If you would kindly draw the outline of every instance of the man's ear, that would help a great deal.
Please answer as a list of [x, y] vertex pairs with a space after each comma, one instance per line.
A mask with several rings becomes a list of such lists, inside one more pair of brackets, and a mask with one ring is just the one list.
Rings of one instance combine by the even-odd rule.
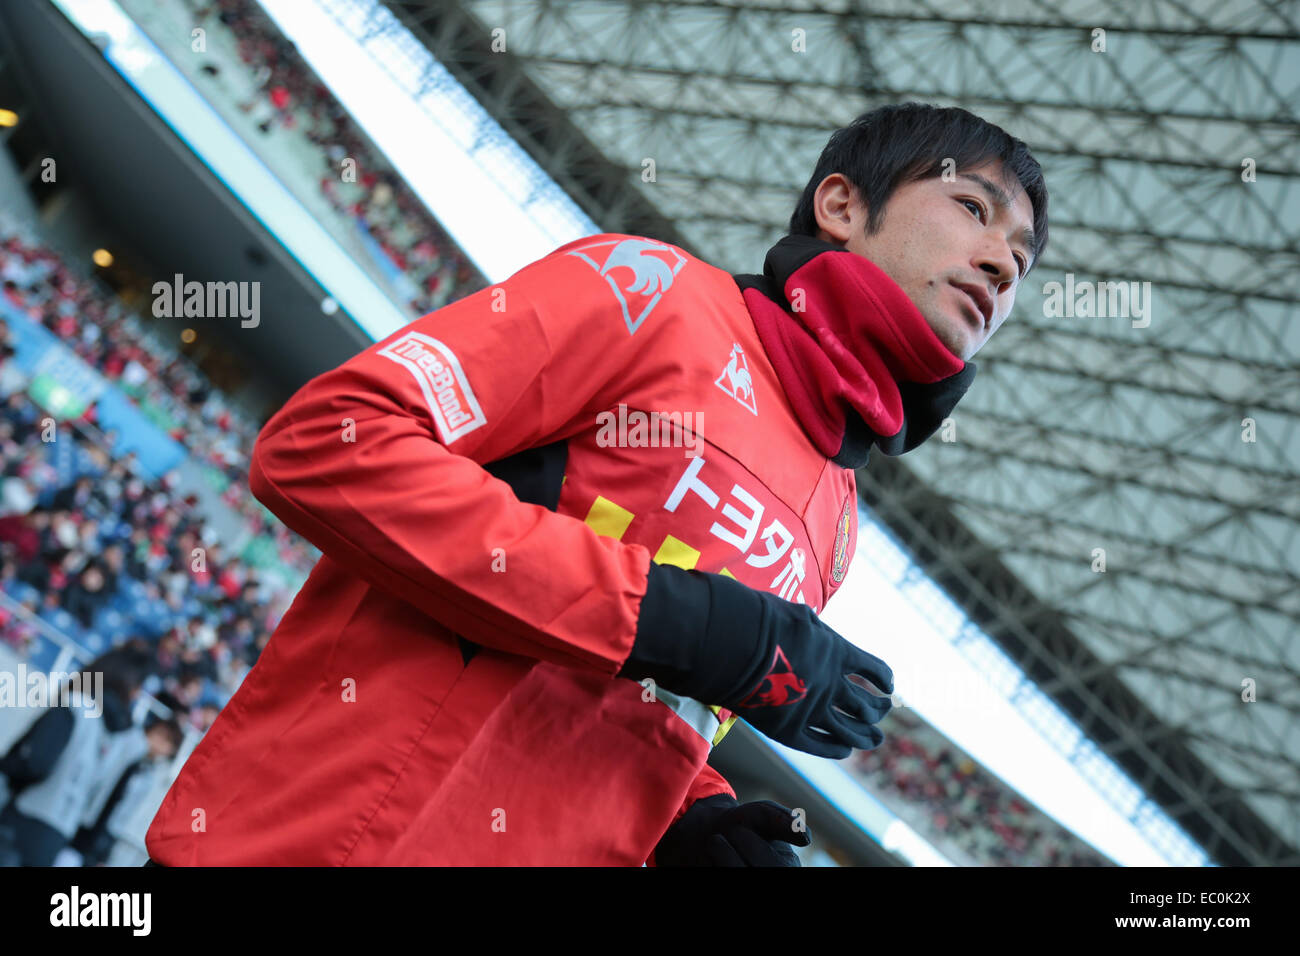
[[[837, 192], [848, 191], [847, 204], [851, 206], [856, 202], [860, 202], [856, 189], [843, 173], [831, 173], [819, 184], [814, 194], [813, 206], [814, 222], [821, 205], [819, 197], [832, 190]], [[827, 242], [843, 247], [847, 242], [848, 236], [843, 240], [834, 239], [826, 231], [825, 227], [818, 223], [818, 237]], [[837, 177], [837, 181], [830, 181]]]

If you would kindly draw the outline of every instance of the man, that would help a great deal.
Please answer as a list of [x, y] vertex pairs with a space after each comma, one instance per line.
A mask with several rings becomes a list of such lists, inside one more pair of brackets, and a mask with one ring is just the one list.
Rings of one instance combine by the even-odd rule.
[[105, 774], [101, 789], [87, 808], [87, 815], [70, 846], [81, 855], [83, 866], [103, 865], [112, 859], [133, 859], [138, 865], [138, 849], [114, 846], [121, 840], [138, 845], [139, 829], [133, 833], [129, 824], [132, 819], [140, 816], [141, 805], [154, 793], [154, 802], [146, 812], [153, 811], [160, 792], [170, 783], [169, 766], [184, 741], [184, 732], [176, 717], [147, 721], [143, 734], [146, 746], [121, 761], [120, 772]]
[[143, 732], [132, 722], [131, 707], [150, 668], [150, 654], [133, 641], [100, 655], [63, 688], [52, 688], [68, 706], [51, 705], [0, 758], [0, 772], [9, 780], [11, 799], [0, 814], [0, 844], [11, 838], [21, 866], [50, 866], [74, 837], [88, 809], [99, 799], [104, 783], [112, 781], [147, 748]]
[[894, 677], [886, 665], [825, 627], [816, 616], [843, 580], [857, 539], [855, 473], [873, 448], [902, 455], [933, 433], [972, 382], [971, 357], [1008, 315], [1017, 286], [1046, 243], [1046, 193], [1040, 169], [1022, 143], [966, 112], [909, 104], [870, 112], [832, 137], [781, 241], [768, 253], [764, 275], [731, 276], [669, 245], [630, 235], [598, 235], [571, 242], [500, 283], [421, 318], [300, 389], [260, 432], [249, 471], [252, 493], [324, 554], [255, 666], [182, 770], [147, 834], [150, 857], [163, 865], [378, 864], [799, 865], [789, 845], [809, 843], [786, 809], [770, 802], [742, 805], [706, 757], [737, 717], [791, 747], [836, 759], [880, 745]]

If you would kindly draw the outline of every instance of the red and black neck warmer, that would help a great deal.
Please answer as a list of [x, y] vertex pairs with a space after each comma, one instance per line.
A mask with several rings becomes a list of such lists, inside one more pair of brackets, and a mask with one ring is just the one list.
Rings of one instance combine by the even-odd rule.
[[889, 456], [901, 455], [922, 443], [938, 428], [973, 382], [977, 367], [950, 353], [902, 288], [870, 260], [815, 237], [787, 235], [767, 252], [763, 275], [734, 274], [767, 354], [808, 437], [825, 456], [846, 469], [865, 466], [873, 445]]

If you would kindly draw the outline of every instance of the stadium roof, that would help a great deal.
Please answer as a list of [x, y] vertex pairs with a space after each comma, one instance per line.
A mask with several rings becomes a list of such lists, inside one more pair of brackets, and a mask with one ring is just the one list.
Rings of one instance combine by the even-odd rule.
[[[386, 5], [606, 231], [655, 235], [732, 272], [761, 272], [764, 253], [779, 236], [830, 132], [876, 105], [911, 100], [966, 107], [1028, 142], [1044, 167], [1050, 191], [1051, 243], [1001, 332], [976, 356], [977, 382], [956, 411], [956, 441], [933, 440], [901, 459], [877, 457], [858, 475], [863, 498], [964, 608], [1220, 864], [1296, 864], [1300, 835], [1300, 479], [1300, 329], [1295, 320], [1300, 288], [1300, 34], [1296, 5], [1261, 2], [937, 2], [627, 2], [513, 3], [502, 0], [387, 0]], [[1070, 282], [1150, 283], [1145, 317], [1053, 317], [1043, 286]], [[655, 182], [641, 179], [644, 159], [655, 159]]]

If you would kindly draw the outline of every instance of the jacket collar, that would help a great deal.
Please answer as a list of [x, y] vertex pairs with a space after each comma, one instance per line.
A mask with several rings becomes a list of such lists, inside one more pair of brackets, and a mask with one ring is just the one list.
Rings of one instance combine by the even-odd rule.
[[972, 384], [977, 367], [951, 354], [904, 291], [872, 261], [812, 236], [786, 235], [767, 252], [763, 275], [734, 274], [765, 350], [808, 437], [825, 456], [844, 468], [864, 467], [873, 446], [893, 457], [912, 450], [936, 430]]

